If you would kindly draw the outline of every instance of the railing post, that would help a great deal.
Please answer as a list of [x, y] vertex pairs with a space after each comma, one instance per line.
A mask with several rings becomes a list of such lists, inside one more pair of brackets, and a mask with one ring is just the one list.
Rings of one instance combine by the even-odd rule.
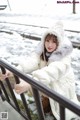
[[[5, 80], [7, 84], [12, 97], [16, 107], [19, 112], [20, 110], [20, 109], [16, 98], [12, 88], [8, 78], [5, 79]], [[5, 74], [6, 72], [5, 68], [1, 66], [2, 73]], [[1, 82], [1, 81], [0, 80], [0, 82]]]
[[5, 102], [5, 100], [2, 93], [1, 88], [0, 89], [0, 96], [3, 102], [4, 100]]
[[[59, 107], [60, 109], [59, 113], [60, 117], [60, 120], [65, 120], [66, 116], [65, 118], [65, 113], [66, 115], [67, 117], [67, 114], [65, 112], [65, 109], [69, 109], [70, 110], [79, 116], [80, 116], [80, 106], [75, 103], [71, 101], [65, 97], [61, 95], [55, 91], [51, 89], [50, 89], [39, 82], [35, 80], [34, 79], [29, 77], [26, 75], [22, 73], [18, 70], [8, 64], [3, 61], [0, 60], [0, 65], [5, 67], [2, 67], [3, 71], [2, 69], [3, 72], [1, 73], [5, 74], [5, 70], [4, 68], [8, 69], [14, 74], [19, 77], [16, 77], [19, 79], [20, 78], [29, 83], [32, 87], [33, 92], [33, 96], [35, 99], [37, 110], [38, 110], [39, 120], [45, 120], [45, 116], [43, 110], [41, 102], [41, 100], [39, 92], [42, 92], [43, 93], [52, 99], [59, 103]], [[26, 102], [24, 101], [26, 101], [23, 95], [24, 94], [21, 94], [22, 102], [25, 102], [23, 103], [25, 106]], [[10, 89], [12, 91], [12, 89], [10, 87], [12, 86], [8, 85], [10, 84], [8, 79], [6, 79], [6, 83], [7, 81], [8, 86]], [[22, 111], [18, 111], [15, 107], [13, 104], [13, 106], [23, 117]], [[14, 97], [12, 97], [13, 101], [15, 101], [15, 97], [13, 93], [13, 92], [10, 93], [13, 94]], [[27, 117], [26, 118], [25, 116], [26, 120], [28, 120]], [[2, 88], [1, 86], [2, 90], [4, 89]], [[1, 92], [0, 90], [1, 95], [2, 94]], [[2, 93], [3, 92], [5, 91], [2, 91]], [[7, 98], [6, 100], [8, 101]]]
[[45, 118], [42, 106], [41, 101], [41, 100], [38, 90], [32, 87], [33, 93], [34, 96], [37, 109], [38, 110], [39, 120], [45, 120]]
[[[25, 109], [27, 116], [29, 120], [32, 120], [29, 109], [27, 104], [26, 99], [24, 95], [25, 94], [22, 94], [20, 95]], [[16, 84], [20, 83], [20, 82], [19, 78], [15, 75], [14, 76], [16, 83]]]
[[[0, 83], [0, 84], [6, 97], [7, 101], [10, 102], [10, 100], [7, 92], [1, 80]], [[2, 91], [0, 89], [0, 91], [2, 95]]]
[[60, 120], [65, 120], [65, 108], [61, 105], [59, 105], [60, 113]]

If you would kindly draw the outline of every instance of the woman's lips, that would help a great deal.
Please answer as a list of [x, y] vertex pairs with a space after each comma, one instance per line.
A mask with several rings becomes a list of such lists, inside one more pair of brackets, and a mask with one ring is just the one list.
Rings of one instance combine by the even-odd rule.
[[52, 48], [48, 48], [48, 50], [52, 50]]

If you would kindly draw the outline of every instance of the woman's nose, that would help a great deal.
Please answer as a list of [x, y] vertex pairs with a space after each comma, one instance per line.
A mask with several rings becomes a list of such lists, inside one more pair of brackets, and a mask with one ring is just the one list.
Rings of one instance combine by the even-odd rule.
[[52, 44], [50, 41], [48, 45], [50, 46], [48, 47], [52, 46]]

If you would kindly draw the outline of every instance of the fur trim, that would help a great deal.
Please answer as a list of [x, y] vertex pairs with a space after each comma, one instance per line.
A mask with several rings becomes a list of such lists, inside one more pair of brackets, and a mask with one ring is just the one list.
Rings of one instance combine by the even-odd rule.
[[62, 22], [57, 22], [54, 26], [48, 29], [44, 34], [42, 38], [42, 41], [44, 41], [47, 34], [53, 34], [53, 35], [57, 36], [59, 44], [64, 38], [64, 31]]
[[56, 61], [60, 60], [71, 53], [73, 49], [73, 47], [70, 41], [67, 39], [66, 43], [67, 41], [66, 45], [64, 42], [61, 46], [59, 46], [57, 50], [52, 53], [49, 59], [49, 61]]

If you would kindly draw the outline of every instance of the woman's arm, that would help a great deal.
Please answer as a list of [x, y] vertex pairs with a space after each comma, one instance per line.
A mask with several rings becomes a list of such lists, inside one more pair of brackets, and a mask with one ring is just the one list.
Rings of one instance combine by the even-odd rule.
[[[25, 59], [19, 61], [19, 64], [16, 68], [22, 72], [27, 73], [25, 74], [30, 73], [35, 70], [38, 69], [38, 64], [40, 59], [38, 55], [35, 53], [33, 53]], [[13, 75], [13, 73], [6, 69], [6, 73], [4, 74], [1, 73], [0, 76], [0, 80], [3, 80], [8, 77], [12, 77]]]
[[32, 72], [33, 71], [38, 69], [40, 67], [38, 66], [40, 61], [40, 56], [38, 54], [34, 53], [33, 53], [27, 57], [25, 58], [27, 59], [23, 59], [19, 61], [19, 66], [17, 68], [23, 72], [27, 74]]
[[68, 62], [59, 61], [55, 61], [57, 62], [53, 62], [49, 65], [41, 69], [37, 70], [33, 72], [32, 73], [33, 78], [39, 81], [40, 81], [49, 87], [50, 87], [53, 82], [53, 81], [58, 80], [64, 75], [65, 75], [68, 69], [69, 64], [66, 63]]

